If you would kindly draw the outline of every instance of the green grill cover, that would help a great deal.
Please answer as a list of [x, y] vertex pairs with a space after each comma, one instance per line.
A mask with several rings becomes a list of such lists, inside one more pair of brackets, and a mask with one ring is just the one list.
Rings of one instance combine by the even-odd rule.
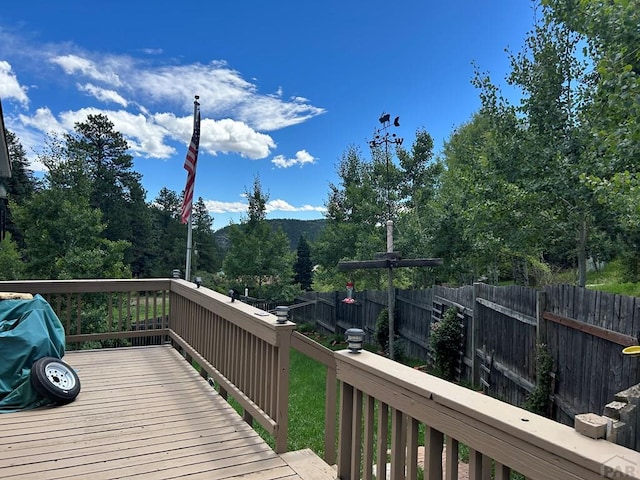
[[4, 413], [33, 408], [52, 403], [38, 395], [31, 385], [30, 372], [32, 364], [40, 358], [48, 356], [61, 359], [64, 354], [65, 336], [62, 324], [49, 304], [39, 294], [31, 300], [0, 300], [0, 413]]

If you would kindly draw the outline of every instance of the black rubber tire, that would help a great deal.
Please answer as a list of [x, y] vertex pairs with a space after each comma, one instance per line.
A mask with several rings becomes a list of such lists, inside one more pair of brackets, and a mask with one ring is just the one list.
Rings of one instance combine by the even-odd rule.
[[58, 358], [50, 357], [43, 357], [34, 362], [31, 369], [30, 380], [33, 387], [40, 395], [60, 405], [70, 403], [78, 396], [81, 387], [79, 378], [75, 371], [67, 364]]

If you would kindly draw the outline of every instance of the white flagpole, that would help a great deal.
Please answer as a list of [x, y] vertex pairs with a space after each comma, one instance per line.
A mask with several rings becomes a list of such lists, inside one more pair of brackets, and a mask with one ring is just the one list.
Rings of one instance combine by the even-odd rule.
[[[186, 252], [185, 280], [189, 281], [191, 274], [191, 264], [192, 242], [192, 220], [193, 212], [192, 201], [191, 204], [191, 208], [188, 221], [187, 243]], [[197, 112], [199, 104], [198, 102], [199, 96], [196, 94], [194, 102], [194, 115], [193, 113], [194, 121], [193, 119], [194, 129], [195, 129], [197, 118]], [[194, 190], [195, 188], [195, 181], [194, 183]]]
[[188, 222], [187, 244], [186, 253], [185, 280], [189, 281], [190, 277], [191, 263], [192, 241], [192, 215], [190, 214]]

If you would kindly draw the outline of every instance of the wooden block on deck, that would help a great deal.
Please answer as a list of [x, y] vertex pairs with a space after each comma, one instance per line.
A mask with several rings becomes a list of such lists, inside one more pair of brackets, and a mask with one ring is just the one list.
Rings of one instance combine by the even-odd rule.
[[303, 450], [288, 452], [279, 456], [304, 480], [334, 480], [338, 477], [336, 471], [315, 454], [312, 450], [308, 449]]
[[605, 417], [592, 413], [587, 413], [585, 414], [579, 414], [575, 416], [575, 430], [585, 436], [596, 439], [605, 438], [606, 434], [608, 421]]

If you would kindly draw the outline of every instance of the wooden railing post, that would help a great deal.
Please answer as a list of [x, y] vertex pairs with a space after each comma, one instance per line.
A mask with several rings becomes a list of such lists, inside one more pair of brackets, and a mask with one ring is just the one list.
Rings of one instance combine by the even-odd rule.
[[337, 476], [342, 480], [351, 480], [351, 463], [353, 452], [352, 437], [354, 388], [343, 382], [341, 384], [340, 407], [340, 426], [337, 471]]
[[325, 460], [329, 465], [333, 465], [336, 460], [335, 444], [336, 434], [336, 405], [337, 383], [337, 375], [335, 366], [327, 367], [326, 380], [325, 409], [325, 442], [324, 446], [325, 450]]
[[277, 430], [275, 436], [275, 449], [276, 453], [285, 453], [287, 449], [288, 419], [288, 407], [289, 385], [291, 336], [296, 324], [288, 323], [276, 326], [277, 366], [278, 370], [277, 375], [276, 416]]

